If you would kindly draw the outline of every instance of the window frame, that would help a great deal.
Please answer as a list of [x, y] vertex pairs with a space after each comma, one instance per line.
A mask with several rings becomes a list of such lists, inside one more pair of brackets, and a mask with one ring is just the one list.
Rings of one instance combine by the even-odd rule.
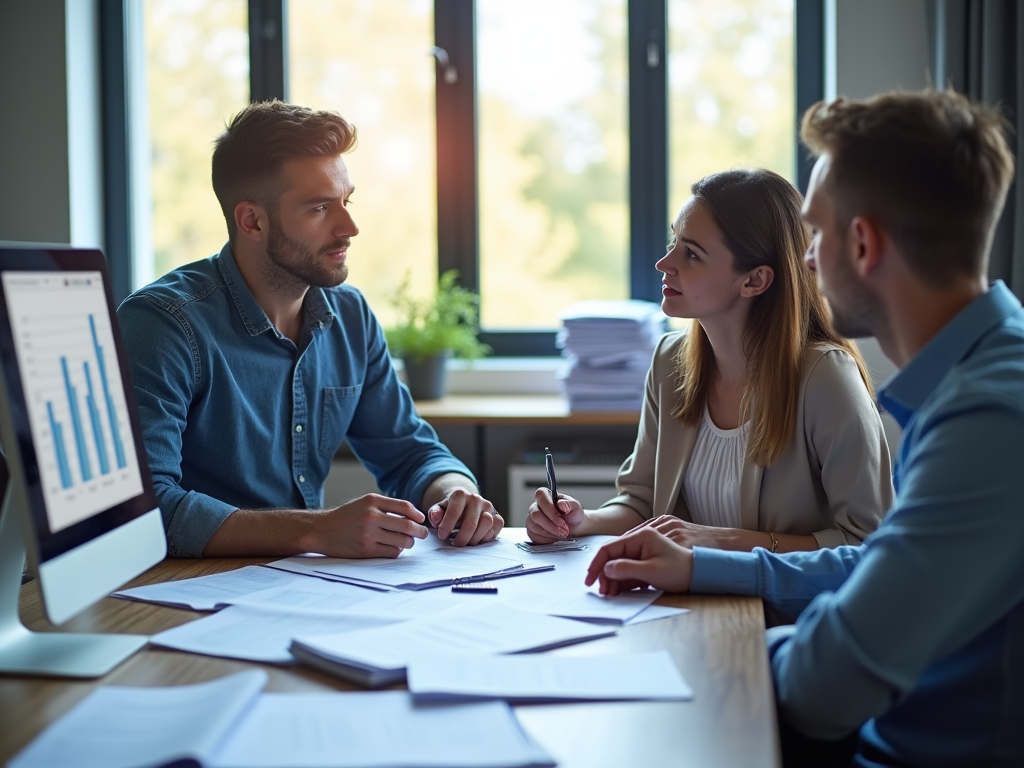
[[[628, 97], [631, 298], [660, 302], [660, 280], [649, 262], [665, 245], [670, 214], [668, 207], [668, 119], [666, 51], [668, 0], [627, 0], [629, 93]], [[475, 0], [434, 0], [435, 44], [445, 50], [459, 74], [455, 83], [445, 83], [443, 68], [436, 66], [437, 163], [450, 171], [437, 175], [438, 225], [438, 273], [458, 268], [462, 285], [476, 291], [479, 284], [479, 228], [475, 24]], [[115, 301], [128, 295], [132, 282], [131, 156], [128, 148], [130, 104], [127, 5], [132, 0], [100, 0], [102, 66], [101, 70], [104, 125], [105, 213], [106, 249]], [[287, 0], [248, 0], [250, 50], [250, 100], [287, 99]], [[824, 97], [824, 0], [794, 0], [795, 76], [797, 123], [807, 107]], [[556, 330], [482, 330], [479, 338], [492, 347], [495, 356], [557, 356]], [[796, 160], [795, 178], [804, 193], [813, 162], [801, 146], [795, 130]]]

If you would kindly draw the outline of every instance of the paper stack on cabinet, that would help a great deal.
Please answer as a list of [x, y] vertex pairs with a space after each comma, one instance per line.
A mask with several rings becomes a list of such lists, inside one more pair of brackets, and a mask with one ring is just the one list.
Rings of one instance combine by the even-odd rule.
[[557, 342], [569, 362], [559, 375], [571, 411], [639, 411], [643, 402], [646, 372], [658, 341], [666, 329], [665, 318], [658, 303], [635, 300], [590, 300], [572, 304], [560, 314], [563, 324]]

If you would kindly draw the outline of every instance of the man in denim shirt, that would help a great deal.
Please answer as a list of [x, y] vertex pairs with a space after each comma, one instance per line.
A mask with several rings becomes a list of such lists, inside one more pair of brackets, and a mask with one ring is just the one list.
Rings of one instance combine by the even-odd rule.
[[[185, 557], [271, 555], [317, 552], [336, 557], [393, 557], [427, 535], [426, 521], [444, 538], [457, 528], [456, 546], [493, 540], [504, 523], [491, 504], [480, 496], [468, 469], [441, 444], [433, 430], [417, 416], [408, 391], [397, 381], [379, 324], [358, 290], [344, 285], [349, 242], [359, 231], [347, 207], [354, 189], [342, 155], [355, 145], [355, 129], [340, 116], [274, 101], [251, 105], [236, 116], [217, 142], [213, 157], [213, 185], [227, 222], [229, 241], [217, 256], [179, 268], [129, 297], [117, 310], [143, 425], [143, 436], [172, 554]], [[386, 495], [369, 494], [332, 509], [322, 509], [323, 487], [334, 454], [346, 438]]]
[[587, 578], [607, 594], [646, 583], [670, 590], [756, 595], [797, 622], [769, 630], [769, 647], [787, 765], [924, 766], [1024, 766], [1024, 309], [1003, 283], [987, 284], [988, 253], [1014, 168], [999, 116], [950, 92], [886, 95], [864, 102], [837, 101], [812, 107], [805, 116], [802, 137], [818, 158], [803, 211], [814, 235], [807, 258], [832, 309], [835, 328], [846, 336], [877, 336], [885, 354], [903, 369], [880, 390], [879, 401], [905, 429], [894, 472], [896, 495], [891, 512], [863, 546], [794, 554], [738, 553], [687, 547], [675, 522], [663, 518], [598, 550]]

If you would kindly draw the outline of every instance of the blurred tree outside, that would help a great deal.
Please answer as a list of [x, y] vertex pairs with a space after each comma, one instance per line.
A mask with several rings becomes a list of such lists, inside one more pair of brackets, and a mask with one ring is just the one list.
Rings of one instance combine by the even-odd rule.
[[228, 239], [226, 225], [210, 181], [213, 143], [230, 118], [249, 103], [248, 23], [245, 0], [146, 0], [143, 9], [145, 64], [151, 162], [153, 271], [157, 278], [176, 267], [217, 253]]
[[478, 0], [479, 129], [481, 324], [490, 329], [558, 327], [558, 313], [572, 302], [592, 298], [629, 298], [626, 0]]
[[351, 211], [360, 231], [349, 252], [349, 283], [362, 290], [385, 326], [394, 319], [390, 300], [406, 274], [411, 275], [410, 292], [421, 299], [433, 295], [438, 281], [436, 179], [435, 63], [428, 51], [434, 45], [433, 4], [430, 0], [289, 0], [288, 7], [289, 100], [297, 104], [336, 111], [356, 125], [359, 145], [345, 157], [355, 189]]
[[739, 167], [766, 167], [793, 181], [795, 170], [795, 101], [794, 0], [669, 0], [669, 30], [670, 220], [689, 196], [690, 185], [709, 173]]

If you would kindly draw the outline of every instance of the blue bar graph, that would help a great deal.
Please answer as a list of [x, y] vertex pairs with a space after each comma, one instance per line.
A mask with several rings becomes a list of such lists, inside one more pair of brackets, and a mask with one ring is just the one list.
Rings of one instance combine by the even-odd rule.
[[72, 418], [72, 422], [83, 483], [92, 479], [91, 465], [87, 451], [85, 439], [78, 407], [76, 388], [71, 384], [66, 357], [62, 356], [61, 361], [67, 395]]
[[51, 430], [53, 437], [61, 482], [62, 486], [66, 489], [72, 487], [72, 480], [64, 443], [62, 427], [56, 420], [53, 411], [52, 402], [47, 401], [47, 407]]
[[124, 469], [127, 465], [124, 449], [119, 433], [113, 400], [110, 395], [102, 345], [99, 344], [93, 315], [89, 314], [89, 322], [101, 378], [101, 384], [105, 400], [110, 427], [111, 435], [114, 446], [117, 468]]
[[102, 430], [100, 415], [95, 400], [91, 376], [88, 362], [84, 362], [83, 366], [88, 392], [86, 400], [98, 456], [101, 474], [106, 475], [110, 470], [106, 447]]

